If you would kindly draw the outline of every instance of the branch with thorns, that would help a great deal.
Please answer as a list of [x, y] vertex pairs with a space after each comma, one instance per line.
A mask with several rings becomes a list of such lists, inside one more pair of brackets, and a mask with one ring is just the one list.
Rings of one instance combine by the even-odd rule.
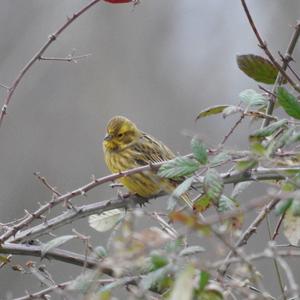
[[27, 63], [21, 70], [13, 82], [9, 87], [2, 84], [1, 86], [7, 89], [8, 92], [4, 100], [4, 103], [1, 110], [0, 115], [0, 129], [4, 118], [7, 113], [7, 109], [10, 102], [15, 91], [19, 84], [27, 73], [38, 60], [50, 60], [45, 58], [42, 56], [52, 43], [57, 40], [58, 37], [76, 20], [83, 14], [96, 4], [102, 0], [93, 0], [82, 8], [73, 14], [71, 17], [67, 18], [67, 21], [54, 33], [50, 35], [47, 41]]

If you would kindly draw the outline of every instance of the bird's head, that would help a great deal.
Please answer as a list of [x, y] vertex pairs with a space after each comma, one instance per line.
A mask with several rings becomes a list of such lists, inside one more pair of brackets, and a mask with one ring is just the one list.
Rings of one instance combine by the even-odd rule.
[[108, 123], [106, 129], [106, 134], [104, 138], [103, 145], [106, 150], [111, 151], [119, 151], [127, 147], [131, 143], [135, 140], [139, 138], [142, 134], [133, 122], [126, 118], [122, 116], [114, 116]]

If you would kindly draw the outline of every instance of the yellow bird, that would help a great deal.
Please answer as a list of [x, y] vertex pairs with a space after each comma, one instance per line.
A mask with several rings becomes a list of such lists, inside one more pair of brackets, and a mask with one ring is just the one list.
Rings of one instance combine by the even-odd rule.
[[[116, 173], [149, 164], [169, 160], [175, 158], [173, 152], [165, 145], [148, 134], [138, 129], [134, 123], [128, 119], [122, 116], [115, 116], [108, 122], [103, 143], [104, 158], [107, 166], [111, 172]], [[157, 195], [161, 192], [171, 193], [180, 182], [165, 178], [160, 177], [154, 172], [150, 170], [120, 178], [119, 181], [131, 192], [145, 198]], [[183, 194], [181, 198], [192, 208], [192, 204], [187, 194]]]

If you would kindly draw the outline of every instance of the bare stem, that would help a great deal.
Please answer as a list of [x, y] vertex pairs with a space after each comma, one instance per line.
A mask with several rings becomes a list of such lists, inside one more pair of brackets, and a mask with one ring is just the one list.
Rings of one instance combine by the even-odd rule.
[[[290, 59], [294, 50], [300, 34], [300, 22], [298, 22], [295, 27], [295, 29], [288, 46], [286, 52], [285, 57], [284, 55], [283, 60], [281, 68], [284, 70], [286, 70], [289, 64]], [[282, 83], [284, 78], [285, 78], [282, 73], [278, 73], [277, 77], [272, 89], [272, 95], [276, 94], [277, 89]], [[274, 108], [276, 100], [276, 97], [272, 96], [271, 97], [266, 112], [268, 115], [272, 115]], [[265, 119], [261, 127], [265, 127], [269, 125], [270, 121], [271, 120]], [[299, 89], [295, 89], [298, 91], [299, 93]]]
[[[255, 219], [250, 225], [244, 232], [241, 236], [238, 241], [235, 245], [235, 249], [236, 248], [246, 245], [250, 237], [255, 233], [256, 233], [258, 226], [260, 225], [267, 215], [275, 206], [280, 200], [280, 198], [274, 198], [274, 199], [264, 206], [264, 207]], [[224, 276], [226, 273], [230, 264], [226, 262], [232, 257], [234, 253], [230, 251], [227, 256], [225, 260], [224, 266], [225, 267], [220, 269], [220, 273]]]
[[[123, 196], [123, 199], [117, 198], [79, 207], [73, 207], [62, 214], [56, 217], [36, 226], [20, 232], [16, 232], [12, 235], [16, 237], [8, 239], [11, 242], [19, 242], [30, 238], [32, 239], [45, 234], [66, 224], [73, 222], [78, 219], [86, 217], [92, 214], [98, 213], [99, 214], [114, 209], [119, 209], [121, 208], [126, 209], [134, 207], [138, 204], [149, 200], [152, 198], [157, 198], [166, 195], [164, 192], [148, 199], [128, 194]], [[225, 184], [254, 180], [255, 181], [273, 179], [279, 180], [286, 178], [279, 173], [289, 169], [283, 168], [272, 169], [272, 173], [268, 169], [258, 168], [254, 173], [248, 173], [242, 172], [229, 174], [227, 173], [221, 175]], [[221, 221], [225, 218], [229, 218], [239, 214], [243, 211], [243, 207], [234, 211], [214, 216], [208, 218], [206, 225], [211, 225]], [[244, 210], [247, 211], [253, 209], [258, 205], [262, 205], [269, 202], [269, 197], [265, 198], [259, 199], [257, 201], [251, 202], [245, 206]], [[202, 188], [203, 177], [199, 177], [197, 183], [196, 188]], [[140, 168], [127, 171], [128, 172], [133, 172]], [[61, 200], [63, 196], [56, 198]], [[114, 174], [111, 176], [115, 176], [119, 174]], [[107, 176], [102, 178], [107, 178]]]
[[[277, 62], [272, 54], [268, 48], [266, 43], [261, 36], [254, 22], [247, 5], [245, 0], [241, 0], [242, 5], [248, 20], [253, 31], [259, 43], [259, 45], [263, 50], [273, 64], [278, 70], [280, 74], [280, 78], [279, 75], [278, 75], [277, 79], [281, 78], [280, 79], [279, 82], [282, 82], [282, 78], [286, 79], [294, 89], [300, 92], [300, 88], [299, 87], [290, 77], [285, 71], [287, 67], [284, 62], [282, 66]], [[290, 43], [288, 49], [287, 53], [291, 56], [297, 42], [300, 32], [300, 24], [298, 23], [297, 23], [294, 34]], [[267, 114], [271, 115], [272, 114], [268, 111], [267, 110]]]
[[67, 28], [79, 17], [89, 9], [101, 0], [93, 0], [82, 8], [77, 12], [72, 15], [72, 17], [68, 18], [66, 22], [54, 33], [50, 35], [47, 41], [27, 63], [21, 70], [13, 82], [11, 86], [8, 90], [7, 96], [4, 100], [4, 104], [0, 113], [0, 128], [4, 118], [7, 113], [7, 109], [11, 99], [17, 87], [23, 78], [35, 63], [37, 61], [41, 58], [44, 53], [49, 47], [61, 34]]

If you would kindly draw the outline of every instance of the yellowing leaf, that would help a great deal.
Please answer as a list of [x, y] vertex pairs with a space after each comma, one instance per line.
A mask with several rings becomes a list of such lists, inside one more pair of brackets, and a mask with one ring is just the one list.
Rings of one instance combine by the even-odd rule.
[[193, 280], [195, 272], [195, 270], [193, 266], [189, 265], [180, 273], [175, 282], [174, 288], [173, 289], [171, 293], [170, 300], [192, 300], [193, 296]]
[[213, 106], [205, 109], [201, 111], [198, 115], [196, 119], [197, 120], [201, 118], [209, 116], [218, 114], [223, 112], [226, 108], [230, 106], [231, 105], [216, 105], [218, 106]]
[[262, 82], [268, 84], [272, 84], [275, 82], [278, 72], [277, 68], [268, 60], [262, 57], [257, 55], [248, 54], [246, 55], [238, 55], [237, 58], [237, 63], [240, 69], [241, 70], [248, 76], [258, 82]]
[[97, 214], [89, 216], [89, 217], [88, 221], [90, 226], [91, 227], [97, 231], [102, 232], [108, 231], [111, 229], [120, 222], [120, 220], [124, 217], [125, 213], [123, 210], [115, 209], [108, 211], [102, 213], [98, 215]]
[[203, 212], [211, 205], [212, 201], [212, 199], [205, 194], [204, 194], [194, 202], [193, 206], [193, 210], [199, 213]]

